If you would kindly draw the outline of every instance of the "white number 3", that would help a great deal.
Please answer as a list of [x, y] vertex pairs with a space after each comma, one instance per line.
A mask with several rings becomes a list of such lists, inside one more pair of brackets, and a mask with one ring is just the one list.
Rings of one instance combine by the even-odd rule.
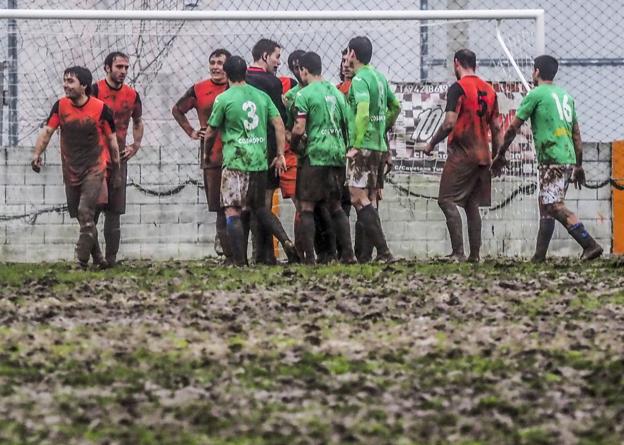
[[569, 103], [569, 97], [567, 94], [563, 96], [563, 103], [562, 105], [556, 93], [552, 93], [552, 96], [556, 104], [560, 119], [571, 123], [573, 118], [572, 113], [572, 109]]
[[256, 113], [257, 109], [256, 104], [250, 101], [246, 101], [242, 106], [243, 111], [246, 111], [248, 119], [244, 121], [244, 125], [245, 129], [249, 130], [253, 130], [258, 126], [259, 122], [259, 118]]

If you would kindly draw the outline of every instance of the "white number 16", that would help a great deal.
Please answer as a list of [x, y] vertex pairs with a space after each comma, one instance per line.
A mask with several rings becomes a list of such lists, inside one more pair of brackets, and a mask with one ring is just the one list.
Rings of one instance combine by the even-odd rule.
[[572, 109], [569, 103], [569, 97], [567, 94], [563, 96], [563, 103], [562, 105], [556, 93], [552, 93], [552, 96], [555, 102], [559, 115], [560, 119], [571, 123], [573, 118], [572, 113]]

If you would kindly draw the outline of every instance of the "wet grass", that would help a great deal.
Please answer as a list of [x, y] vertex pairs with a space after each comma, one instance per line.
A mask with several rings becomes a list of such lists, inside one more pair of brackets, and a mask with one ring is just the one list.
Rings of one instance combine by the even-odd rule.
[[620, 261], [606, 260], [587, 265], [564, 259], [541, 265], [505, 260], [488, 260], [479, 266], [438, 262], [402, 262], [394, 265], [228, 268], [209, 260], [188, 262], [131, 262], [110, 270], [81, 272], [66, 263], [0, 265], [0, 444], [309, 444], [326, 443], [405, 444], [620, 444], [624, 439], [624, 279]]

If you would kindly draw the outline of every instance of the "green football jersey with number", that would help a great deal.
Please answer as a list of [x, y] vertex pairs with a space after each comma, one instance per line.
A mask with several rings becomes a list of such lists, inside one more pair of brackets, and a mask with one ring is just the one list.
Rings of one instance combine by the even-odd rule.
[[311, 166], [344, 166], [346, 157], [346, 139], [348, 139], [348, 111], [344, 95], [330, 82], [323, 80], [314, 82], [303, 88], [296, 94], [295, 105], [297, 116], [306, 116], [306, 126], [307, 142], [305, 155], [309, 157]]
[[386, 79], [383, 75], [370, 65], [365, 65], [356, 71], [351, 84], [348, 97], [348, 101], [353, 117], [356, 116], [358, 104], [364, 102], [369, 103], [369, 121], [363, 136], [356, 133], [352, 142], [354, 147], [384, 152], [388, 150], [386, 139], [388, 104], [397, 100]]
[[572, 136], [573, 127], [577, 120], [574, 99], [562, 88], [552, 84], [542, 84], [529, 92], [516, 112], [517, 117], [525, 121], [530, 118], [535, 147], [539, 164], [576, 164], [576, 157]]
[[267, 128], [270, 118], [279, 117], [279, 112], [268, 95], [256, 88], [246, 84], [233, 86], [216, 97], [208, 123], [211, 127], [220, 129], [223, 146], [223, 167], [233, 170], [252, 172], [268, 170], [267, 153]]

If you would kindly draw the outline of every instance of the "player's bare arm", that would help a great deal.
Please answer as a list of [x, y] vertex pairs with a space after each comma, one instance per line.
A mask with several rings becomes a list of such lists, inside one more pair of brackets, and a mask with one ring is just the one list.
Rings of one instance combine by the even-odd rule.
[[286, 162], [284, 154], [285, 150], [285, 127], [283, 122], [280, 116], [277, 116], [270, 119], [270, 124], [274, 127], [277, 146], [277, 153], [275, 158], [272, 162], [270, 166], [275, 167], [276, 175], [278, 175], [286, 171]]
[[503, 142], [503, 134], [501, 126], [501, 120], [500, 115], [498, 112], [498, 101], [494, 101], [494, 109], [492, 113], [492, 117], [490, 120], [490, 132], [492, 135], [492, 158], [495, 158], [498, 153]]
[[109, 150], [112, 166], [113, 175], [112, 180], [113, 187], [116, 188], [122, 186], [122, 181], [120, 165], [120, 153], [116, 133], [113, 132], [107, 136]]
[[291, 148], [295, 153], [300, 154], [299, 151], [300, 143], [305, 133], [307, 120], [306, 116], [297, 116], [295, 123], [291, 132]]
[[504, 135], [502, 143], [497, 152], [494, 158], [491, 166], [491, 170], [494, 176], [498, 176], [501, 174], [502, 170], [506, 163], [505, 156], [506, 152], [520, 130], [524, 122], [523, 120], [515, 116]]
[[191, 139], [196, 140], [200, 140], [200, 131], [194, 129], [186, 116], [186, 112], [188, 112], [194, 106], [191, 103], [194, 99], [187, 93], [178, 100], [172, 109], [172, 114], [174, 118], [179, 125]]
[[139, 118], [133, 118], [133, 143], [126, 146], [122, 154], [122, 160], [127, 161], [136, 155], [141, 145], [142, 140], [144, 133], [144, 124], [142, 118], [138, 117]]
[[445, 115], [444, 121], [443, 122], [423, 151], [427, 155], [431, 155], [436, 145], [446, 139], [452, 131], [455, 126], [458, 117], [458, 113], [454, 111], [448, 111]]
[[208, 125], [208, 128], [204, 131], [202, 131], [204, 159], [204, 163], [209, 163], [211, 155], [212, 149], [217, 138], [218, 130]]
[[42, 163], [41, 155], [45, 150], [50, 142], [51, 138], [55, 131], [55, 129], [50, 127], [46, 125], [40, 132], [37, 138], [31, 162], [31, 167], [35, 172], [39, 173], [41, 169]]
[[576, 164], [572, 175], [571, 182], [576, 186], [574, 187], [580, 189], [585, 183], [586, 179], [584, 170], [582, 166], [583, 157], [582, 144], [582, 140], [581, 136], [580, 129], [578, 122], [574, 122], [572, 130], [572, 136], [574, 148], [576, 156]]

